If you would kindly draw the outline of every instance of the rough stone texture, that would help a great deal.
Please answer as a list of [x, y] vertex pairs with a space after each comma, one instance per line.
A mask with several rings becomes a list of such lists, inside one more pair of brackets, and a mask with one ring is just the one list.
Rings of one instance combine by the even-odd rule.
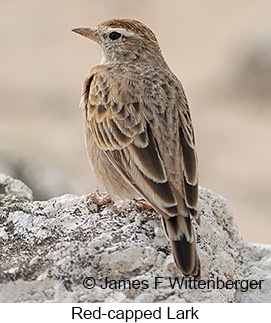
[[14, 179], [9, 176], [4, 174], [0, 174], [0, 194], [9, 195], [13, 195], [31, 200], [33, 199], [33, 194], [31, 190], [24, 183], [19, 180]]
[[[249, 288], [245, 293], [240, 288], [204, 289], [187, 289], [171, 288], [169, 280], [179, 276], [180, 282], [182, 277], [174, 265], [168, 241], [161, 233], [159, 217], [153, 210], [144, 210], [133, 201], [127, 201], [111, 206], [98, 206], [84, 196], [65, 195], [45, 201], [32, 201], [31, 191], [21, 182], [0, 174], [0, 244], [1, 248], [0, 261], [0, 302], [271, 302], [271, 246], [256, 244], [245, 244], [238, 233], [238, 228], [234, 222], [232, 212], [224, 198], [203, 187], [200, 191], [201, 221], [200, 228], [195, 224], [198, 237], [198, 249], [202, 265], [202, 280], [212, 279], [231, 280], [264, 280], [261, 290]], [[107, 276], [110, 280], [127, 280], [125, 284], [121, 282], [121, 288], [101, 288]], [[97, 285], [92, 289], [84, 288], [83, 283], [87, 277], [93, 277]], [[155, 290], [154, 281], [159, 275], [162, 283]], [[129, 288], [129, 281], [135, 281], [133, 287]]]

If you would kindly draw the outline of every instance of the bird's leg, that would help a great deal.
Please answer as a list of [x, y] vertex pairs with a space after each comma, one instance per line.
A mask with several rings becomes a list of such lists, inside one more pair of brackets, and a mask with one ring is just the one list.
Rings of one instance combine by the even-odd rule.
[[112, 203], [112, 204], [114, 203], [111, 198], [109, 194], [105, 194], [101, 193], [100, 192], [98, 188], [96, 188], [94, 192], [88, 195], [87, 194], [87, 199], [88, 198], [96, 204], [100, 206], [102, 205], [106, 205]]

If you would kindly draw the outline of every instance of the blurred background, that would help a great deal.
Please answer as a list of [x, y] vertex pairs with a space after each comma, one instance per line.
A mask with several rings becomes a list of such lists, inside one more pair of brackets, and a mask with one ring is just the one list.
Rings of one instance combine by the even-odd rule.
[[90, 170], [85, 152], [79, 103], [83, 78], [90, 68], [100, 63], [100, 52], [96, 45], [70, 31], [73, 27], [94, 26], [106, 19], [118, 17], [127, 17], [140, 20], [150, 27], [157, 36], [164, 55], [171, 68], [183, 83], [190, 104], [196, 135], [200, 166], [200, 185], [211, 189], [225, 197], [234, 211], [236, 222], [245, 241], [271, 243], [271, 218], [270, 214], [271, 188], [271, 26], [271, 0], [235, 0], [219, 1], [173, 0], [169, 1], [85, 0], [68, 1], [62, 0], [1, 0], [0, 7], [1, 76], [0, 81], [0, 171], [25, 181], [34, 191], [35, 199], [45, 199], [66, 193], [86, 194], [94, 190], [97, 184]]

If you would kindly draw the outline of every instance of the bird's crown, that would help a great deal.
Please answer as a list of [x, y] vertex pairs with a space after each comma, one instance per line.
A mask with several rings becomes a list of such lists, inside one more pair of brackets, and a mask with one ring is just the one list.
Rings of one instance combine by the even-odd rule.
[[101, 23], [96, 27], [100, 29], [107, 28], [120, 28], [137, 34], [141, 36], [149, 39], [149, 40], [157, 42], [157, 40], [155, 34], [151, 31], [152, 30], [139, 21], [132, 19], [122, 18], [118, 18], [120, 19], [112, 19], [101, 22]]

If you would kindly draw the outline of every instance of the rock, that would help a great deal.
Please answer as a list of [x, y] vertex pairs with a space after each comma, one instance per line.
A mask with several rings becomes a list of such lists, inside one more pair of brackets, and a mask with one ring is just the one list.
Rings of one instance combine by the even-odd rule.
[[27, 187], [22, 181], [14, 179], [13, 178], [9, 176], [4, 174], [0, 174], [0, 194], [11, 195], [12, 195], [24, 198], [31, 200], [33, 199], [33, 193], [30, 188]]
[[68, 192], [72, 189], [62, 172], [53, 168], [48, 165], [38, 162], [34, 159], [30, 161], [25, 159], [21, 156], [16, 154], [13, 155], [5, 154], [0, 151], [0, 170], [4, 173], [8, 174], [13, 177], [19, 179], [29, 187], [30, 187], [34, 194], [33, 198], [36, 200], [46, 200], [52, 197], [60, 195], [64, 192]]
[[[30, 191], [26, 186], [7, 176], [1, 174], [0, 179], [1, 194], [0, 199], [0, 243], [1, 247], [0, 270], [0, 302], [267, 302], [271, 301], [271, 246], [244, 243], [238, 232], [232, 212], [224, 198], [205, 188], [200, 189], [201, 221], [200, 227], [195, 223], [198, 240], [198, 250], [202, 266], [201, 285], [209, 283], [209, 288], [199, 288], [196, 281], [183, 278], [175, 267], [169, 244], [166, 238], [160, 234], [160, 220], [155, 211], [142, 209], [133, 201], [124, 201], [113, 206], [97, 206], [85, 196], [65, 195], [45, 201], [32, 201]], [[184, 285], [179, 289], [176, 278]], [[106, 281], [111, 282], [104, 288]], [[227, 282], [227, 287], [220, 287]], [[235, 282], [237, 288], [233, 288]]]

